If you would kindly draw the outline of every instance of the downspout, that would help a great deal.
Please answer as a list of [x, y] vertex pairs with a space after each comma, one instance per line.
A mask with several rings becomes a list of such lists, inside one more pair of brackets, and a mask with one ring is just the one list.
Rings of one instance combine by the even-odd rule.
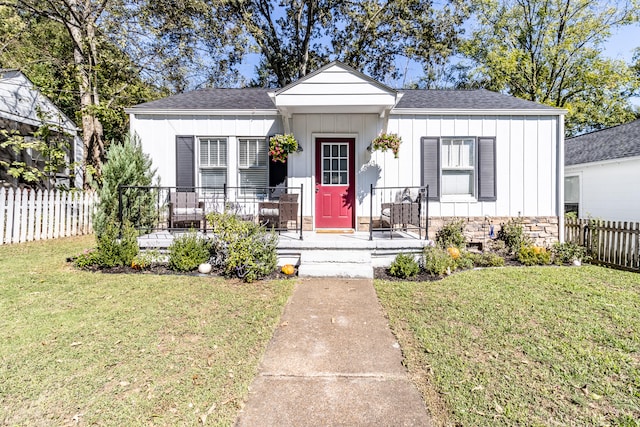
[[564, 232], [565, 227], [564, 220], [564, 153], [564, 113], [558, 116], [557, 137], [557, 201], [558, 231], [559, 235], [558, 236], [559, 242], [563, 243], [565, 239]]

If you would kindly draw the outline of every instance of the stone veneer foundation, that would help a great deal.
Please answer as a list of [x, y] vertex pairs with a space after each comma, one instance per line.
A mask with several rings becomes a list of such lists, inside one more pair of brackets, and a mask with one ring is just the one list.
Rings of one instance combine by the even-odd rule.
[[[493, 225], [493, 236], [496, 237], [502, 225], [512, 219], [518, 219], [522, 224], [526, 233], [532, 240], [535, 245], [549, 247], [554, 243], [558, 241], [559, 231], [559, 224], [557, 216], [550, 216], [524, 217], [519, 217], [429, 217], [429, 239], [435, 239], [436, 234], [444, 225], [453, 221], [464, 220], [464, 233], [467, 238], [468, 242], [482, 246], [491, 239], [490, 232]], [[358, 217], [357, 222], [358, 231], [369, 231], [369, 217]], [[373, 221], [375, 228], [379, 223], [379, 219], [374, 217]]]

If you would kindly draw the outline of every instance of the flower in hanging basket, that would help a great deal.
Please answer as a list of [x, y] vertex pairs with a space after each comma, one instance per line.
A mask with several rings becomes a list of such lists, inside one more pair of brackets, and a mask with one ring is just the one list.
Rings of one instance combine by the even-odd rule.
[[270, 138], [269, 143], [269, 154], [273, 162], [279, 161], [284, 163], [290, 153], [295, 152], [298, 148], [298, 143], [293, 135], [294, 134], [279, 134]]
[[396, 134], [391, 134], [383, 133], [378, 136], [372, 141], [372, 145], [374, 150], [379, 150], [384, 152], [388, 149], [391, 149], [394, 154], [394, 158], [398, 158], [398, 154], [401, 142], [402, 142], [401, 137]]

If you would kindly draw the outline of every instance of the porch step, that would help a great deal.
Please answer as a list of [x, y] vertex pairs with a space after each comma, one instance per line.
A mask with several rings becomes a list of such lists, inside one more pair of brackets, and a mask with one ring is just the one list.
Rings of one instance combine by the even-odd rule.
[[373, 278], [373, 267], [371, 261], [371, 254], [369, 251], [355, 250], [328, 250], [324, 249], [312, 250], [308, 249], [300, 253], [300, 264], [298, 268], [298, 273], [299, 277], [335, 277], [358, 278]]

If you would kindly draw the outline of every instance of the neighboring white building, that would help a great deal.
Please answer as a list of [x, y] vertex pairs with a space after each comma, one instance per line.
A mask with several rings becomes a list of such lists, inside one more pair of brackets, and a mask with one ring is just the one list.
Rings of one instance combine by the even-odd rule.
[[[164, 186], [266, 185], [269, 181], [268, 136], [292, 132], [304, 150], [290, 155], [286, 167], [287, 186], [304, 185], [303, 217], [306, 229], [339, 228], [366, 229], [370, 218], [370, 186], [385, 187], [430, 186], [429, 206], [430, 232], [435, 232], [439, 224], [454, 217], [467, 219], [470, 236], [479, 239], [489, 223], [497, 225], [512, 217], [521, 217], [535, 236], [548, 243], [562, 235], [564, 143], [563, 122], [565, 111], [485, 90], [394, 90], [338, 62], [333, 62], [282, 89], [205, 89], [177, 95], [129, 108], [131, 131], [141, 138], [143, 150], [150, 155]], [[397, 133], [403, 140], [397, 159], [392, 153], [367, 150], [373, 139], [382, 132]], [[344, 187], [339, 194], [332, 193], [331, 173]]]
[[565, 171], [565, 210], [578, 213], [579, 218], [595, 218], [612, 221], [625, 221], [640, 222], [640, 159], [640, 119], [628, 123], [572, 138], [566, 140]]
[[[70, 146], [66, 161], [68, 165], [75, 162], [76, 166], [74, 172], [75, 182], [68, 182], [71, 175], [69, 168], [59, 171], [55, 178], [57, 184], [62, 184], [72, 187], [82, 187], [82, 171], [81, 166], [83, 159], [83, 143], [78, 133], [78, 129], [74, 122], [70, 119], [54, 104], [36, 88], [32, 82], [19, 70], [11, 69], [0, 69], [0, 129], [11, 131], [17, 131], [21, 136], [30, 137], [43, 124], [43, 120], [54, 129], [59, 129], [68, 136]], [[39, 165], [43, 163], [38, 153], [30, 149], [22, 153], [14, 153], [9, 150], [0, 150], [0, 159], [10, 162], [15, 161], [21, 161], [31, 165]], [[0, 165], [0, 179], [16, 184], [16, 180], [8, 176]]]

